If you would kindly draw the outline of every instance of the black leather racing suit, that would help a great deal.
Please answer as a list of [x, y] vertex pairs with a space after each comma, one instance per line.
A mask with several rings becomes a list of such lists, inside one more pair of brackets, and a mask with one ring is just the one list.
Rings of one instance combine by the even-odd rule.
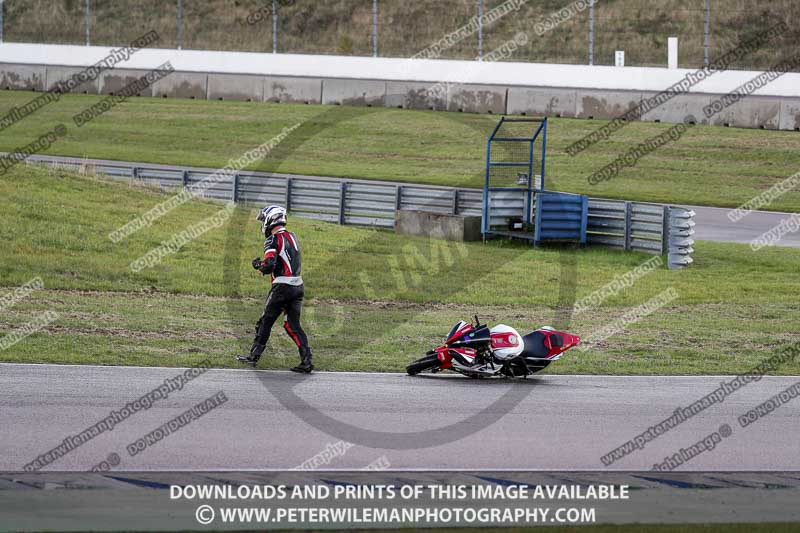
[[258, 264], [255, 260], [253, 266], [263, 273], [271, 276], [272, 287], [266, 299], [264, 309], [256, 325], [256, 334], [253, 348], [260, 355], [268, 341], [272, 327], [281, 313], [285, 313], [284, 329], [297, 346], [301, 360], [310, 359], [311, 355], [307, 337], [300, 323], [300, 318], [304, 295], [304, 287], [301, 275], [301, 253], [297, 236], [283, 228], [265, 240], [263, 260]]

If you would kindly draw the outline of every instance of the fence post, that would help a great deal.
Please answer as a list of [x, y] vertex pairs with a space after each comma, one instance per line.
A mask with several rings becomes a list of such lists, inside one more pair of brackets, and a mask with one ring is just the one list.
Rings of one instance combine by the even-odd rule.
[[85, 5], [85, 14], [86, 36], [86, 46], [90, 46], [90, 31], [91, 17], [90, 4], [90, 0], [86, 0]]
[[593, 65], [594, 55], [594, 6], [595, 2], [591, 2], [589, 6], [589, 66]]
[[625, 237], [624, 250], [628, 251], [631, 250], [632, 222], [632, 203], [625, 201]]
[[[276, 0], [272, 0], [272, 34], [273, 54], [277, 54], [277, 23], [278, 19], [277, 10], [277, 4]], [[288, 211], [288, 205], [287, 208]]]
[[183, 13], [182, 6], [182, 0], [177, 0], [177, 46], [178, 50], [182, 50], [182, 37], [183, 39], [182, 24]]
[[346, 205], [346, 191], [347, 183], [343, 181], [339, 183], [340, 185], [339, 208], [338, 219], [340, 225], [343, 225], [345, 221]]
[[483, 25], [482, 21], [483, 15], [483, 0], [478, 0], [478, 60], [482, 62], [483, 54]]
[[378, 57], [378, 0], [373, 0], [372, 11], [372, 29], [373, 51], [373, 57]]
[[710, 37], [710, 0], [705, 0], [705, 8], [704, 37], [704, 64], [707, 68], [709, 65], [709, 59]]

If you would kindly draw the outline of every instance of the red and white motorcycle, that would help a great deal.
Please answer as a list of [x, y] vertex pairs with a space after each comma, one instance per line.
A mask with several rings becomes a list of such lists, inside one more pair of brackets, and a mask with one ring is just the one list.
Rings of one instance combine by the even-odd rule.
[[435, 373], [444, 370], [451, 370], [472, 377], [504, 376], [509, 377], [524, 377], [544, 369], [553, 361], [558, 360], [565, 351], [580, 344], [580, 338], [572, 334], [555, 330], [547, 325], [521, 337], [514, 328], [503, 324], [499, 324], [491, 328], [481, 323], [476, 315], [474, 324], [461, 321], [454, 326], [448, 335], [444, 344], [428, 352], [425, 357], [413, 362], [407, 366], [408, 375], [415, 375], [424, 372]]

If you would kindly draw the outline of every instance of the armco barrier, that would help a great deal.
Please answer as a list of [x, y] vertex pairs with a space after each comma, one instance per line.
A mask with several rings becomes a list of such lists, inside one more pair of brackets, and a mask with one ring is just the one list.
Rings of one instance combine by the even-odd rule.
[[587, 232], [587, 239], [589, 244], [599, 244], [629, 250], [659, 254], [666, 253], [665, 224], [666, 205], [653, 204], [612, 200], [590, 199]]
[[[396, 210], [411, 210], [453, 215], [482, 216], [483, 190], [361, 180], [299, 176], [263, 172], [241, 171], [227, 176], [214, 174], [214, 169], [204, 169], [118, 162], [97, 161], [66, 157], [33, 155], [27, 159], [29, 163], [49, 165], [76, 171], [89, 167], [94, 173], [156, 185], [169, 190], [197, 186], [206, 180], [212, 183], [203, 192], [203, 197], [262, 205], [273, 203], [285, 205], [296, 215], [345, 224], [391, 228], [394, 224]], [[669, 268], [679, 268], [692, 263], [694, 212], [683, 208], [656, 204], [589, 198], [585, 203], [585, 243], [590, 246], [602, 246], [658, 254], [669, 254]], [[511, 219], [522, 219], [527, 204], [525, 191], [499, 190], [490, 193], [490, 227], [507, 228]], [[531, 207], [532, 219], [536, 220], [538, 199]]]
[[488, 203], [487, 212], [489, 217], [486, 226], [493, 233], [500, 233], [508, 229], [512, 220], [534, 220], [535, 205], [530, 205], [530, 212], [526, 214], [527, 200], [527, 196], [525, 191], [519, 190], [490, 190], [488, 194]]
[[[606, 199], [588, 198], [586, 215], [586, 244], [590, 246], [603, 246], [625, 250], [663, 255], [669, 254], [669, 268], [680, 268], [691, 263], [694, 228], [694, 212], [685, 208], [649, 203]], [[525, 220], [526, 199], [524, 191], [516, 190], [489, 191], [489, 227], [498, 235], [509, 235], [508, 228], [511, 220]], [[538, 199], [533, 203], [531, 217], [539, 221], [537, 214], [539, 203]], [[524, 234], [518, 233], [521, 238], [526, 238]], [[534, 225], [534, 240], [536, 230]]]
[[482, 191], [478, 190], [423, 185], [278, 174], [263, 172], [242, 171], [228, 174], [215, 174], [215, 169], [204, 169], [118, 162], [86, 161], [76, 158], [35, 155], [27, 160], [32, 163], [49, 165], [76, 171], [88, 167], [93, 173], [142, 182], [171, 190], [186, 187], [199, 191], [198, 196], [221, 200], [230, 200], [257, 205], [273, 203], [284, 205], [295, 215], [344, 224], [393, 228], [396, 210], [412, 210], [451, 215], [481, 216]]

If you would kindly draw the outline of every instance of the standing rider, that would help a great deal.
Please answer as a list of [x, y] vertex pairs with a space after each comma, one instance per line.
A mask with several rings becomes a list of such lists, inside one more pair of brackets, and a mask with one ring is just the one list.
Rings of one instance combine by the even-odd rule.
[[263, 312], [256, 325], [256, 335], [249, 355], [236, 356], [238, 360], [255, 367], [265, 348], [269, 338], [272, 326], [281, 313], [285, 313], [284, 328], [298, 347], [301, 361], [292, 371], [302, 373], [309, 373], [313, 370], [312, 353], [308, 345], [308, 339], [299, 322], [304, 295], [304, 287], [301, 275], [301, 256], [299, 243], [295, 234], [286, 230], [286, 211], [282, 206], [272, 205], [262, 209], [256, 219], [261, 222], [261, 228], [265, 238], [263, 259], [257, 258], [252, 261], [253, 268], [262, 272], [262, 275], [270, 274], [272, 283], [271, 289], [266, 299]]

